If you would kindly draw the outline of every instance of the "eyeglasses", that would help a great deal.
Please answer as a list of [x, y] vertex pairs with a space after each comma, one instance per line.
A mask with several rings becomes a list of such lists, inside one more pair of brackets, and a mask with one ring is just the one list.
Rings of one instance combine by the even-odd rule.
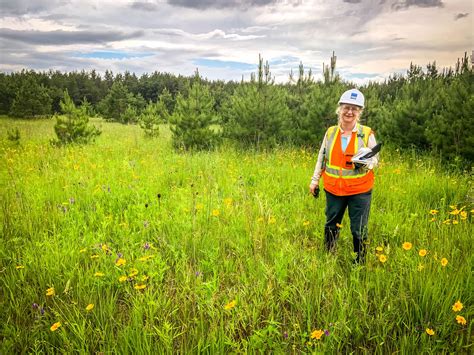
[[347, 113], [348, 112], [352, 110], [352, 112], [356, 113], [360, 112], [361, 108], [357, 106], [343, 105], [342, 108], [343, 112]]

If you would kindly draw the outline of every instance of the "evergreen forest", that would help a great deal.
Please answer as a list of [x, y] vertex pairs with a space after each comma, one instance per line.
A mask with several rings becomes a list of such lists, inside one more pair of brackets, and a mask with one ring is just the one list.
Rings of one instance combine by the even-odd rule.
[[[69, 72], [24, 70], [10, 73], [0, 73], [0, 114], [20, 118], [50, 117], [61, 113], [66, 102], [81, 109], [83, 115], [101, 117], [106, 120], [129, 124], [140, 124], [149, 138], [158, 136], [160, 123], [170, 124], [173, 135], [173, 146], [183, 150], [210, 149], [225, 141], [257, 149], [266, 149], [280, 145], [318, 147], [327, 128], [335, 123], [337, 103], [342, 91], [357, 86], [341, 79], [336, 70], [336, 57], [333, 52], [329, 65], [323, 65], [322, 80], [315, 80], [313, 73], [301, 63], [297, 73], [290, 73], [287, 83], [275, 83], [269, 64], [260, 57], [255, 72], [248, 81], [211, 81], [201, 77], [198, 71], [190, 77], [159, 72], [138, 76], [132, 72], [114, 73], [107, 70], [103, 76], [93, 70]], [[473, 68], [465, 54], [449, 68], [439, 68], [435, 62], [423, 66], [411, 63], [405, 74], [394, 74], [382, 82], [370, 82], [359, 88], [367, 98], [361, 121], [376, 132], [377, 139], [398, 148], [414, 148], [421, 151], [431, 151], [445, 161], [474, 161], [474, 135], [469, 128], [474, 124]]]

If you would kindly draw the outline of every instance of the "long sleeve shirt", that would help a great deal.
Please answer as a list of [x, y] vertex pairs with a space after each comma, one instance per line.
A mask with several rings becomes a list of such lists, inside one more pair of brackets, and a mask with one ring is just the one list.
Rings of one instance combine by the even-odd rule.
[[[311, 181], [311, 184], [319, 184], [319, 182], [323, 169], [324, 150], [326, 146], [327, 142], [327, 131], [322, 142], [319, 152], [318, 158]], [[377, 144], [373, 133], [370, 133], [368, 141], [368, 148], [373, 148]], [[370, 169], [378, 165], [378, 153], [374, 157], [370, 158], [371, 160], [370, 165]], [[352, 132], [357, 132], [357, 123], [353, 128]], [[343, 131], [339, 125], [339, 129], [342, 135]]]

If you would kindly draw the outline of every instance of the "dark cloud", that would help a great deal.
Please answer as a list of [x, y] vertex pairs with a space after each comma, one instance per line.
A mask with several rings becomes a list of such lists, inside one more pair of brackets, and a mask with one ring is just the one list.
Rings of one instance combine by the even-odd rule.
[[37, 13], [48, 10], [57, 8], [71, 3], [71, 0], [0, 0], [1, 17], [12, 15], [22, 15], [26, 14]]
[[135, 31], [130, 33], [126, 33], [117, 31], [65, 31], [61, 30], [51, 31], [21, 30], [13, 30], [5, 28], [0, 28], [0, 38], [8, 39], [36, 45], [64, 45], [84, 43], [96, 44], [97, 43], [103, 43], [119, 41], [132, 38], [140, 37], [144, 34], [143, 31]]
[[398, 10], [407, 8], [411, 6], [424, 7], [443, 7], [444, 5], [443, 1], [441, 0], [398, 0], [391, 6], [396, 10]]
[[[227, 8], [245, 8], [262, 6], [281, 3], [281, 0], [230, 0], [226, 1], [218, 0], [167, 0], [168, 4], [173, 6], [177, 6], [196, 9], [201, 9], [216, 8], [220, 9]], [[301, 0], [293, 0], [289, 1], [294, 5], [297, 5], [301, 3]]]
[[362, 1], [360, 0], [343, 0], [344, 2], [354, 4], [359, 3]]
[[146, 11], [154, 11], [158, 10], [158, 5], [155, 3], [147, 2], [143, 2], [137, 1], [133, 3], [130, 6], [132, 9]]
[[470, 14], [468, 13], [459, 13], [455, 16], [455, 20], [459, 20], [460, 19], [468, 16]]

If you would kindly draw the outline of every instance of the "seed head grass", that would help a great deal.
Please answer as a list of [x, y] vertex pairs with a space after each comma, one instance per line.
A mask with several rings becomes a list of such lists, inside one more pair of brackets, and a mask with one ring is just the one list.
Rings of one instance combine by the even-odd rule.
[[469, 173], [445, 171], [436, 159], [388, 148], [382, 153], [380, 166], [376, 169], [365, 265], [354, 265], [348, 215], [342, 221], [336, 253], [326, 253], [323, 244], [325, 195], [315, 199], [307, 191], [318, 153], [314, 150], [281, 147], [267, 152], [241, 151], [225, 145], [213, 152], [177, 153], [171, 147], [168, 127], [160, 127], [160, 139], [145, 139], [139, 127], [102, 122], [102, 134], [93, 145], [53, 148], [49, 143], [55, 123], [49, 120], [21, 121], [1, 118], [1, 132], [14, 125], [21, 129], [22, 145], [14, 147], [1, 135], [0, 191], [2, 353], [56, 352], [109, 353], [199, 353], [267, 352], [272, 353], [397, 353], [468, 353], [472, 348], [473, 295], [472, 290], [473, 218], [472, 183]]

